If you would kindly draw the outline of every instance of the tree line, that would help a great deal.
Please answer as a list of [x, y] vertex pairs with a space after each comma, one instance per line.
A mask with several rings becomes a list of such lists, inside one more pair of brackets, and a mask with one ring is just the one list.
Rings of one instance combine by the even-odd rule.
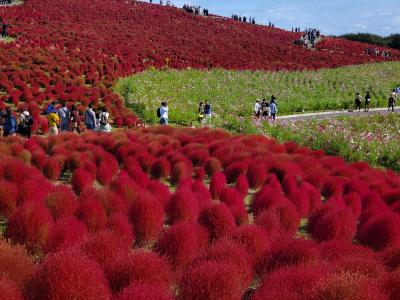
[[354, 34], [346, 34], [339, 37], [343, 38], [348, 40], [362, 42], [376, 45], [384, 47], [388, 47], [400, 50], [400, 34], [393, 34], [386, 37], [383, 37], [375, 34], [365, 33], [358, 33]]

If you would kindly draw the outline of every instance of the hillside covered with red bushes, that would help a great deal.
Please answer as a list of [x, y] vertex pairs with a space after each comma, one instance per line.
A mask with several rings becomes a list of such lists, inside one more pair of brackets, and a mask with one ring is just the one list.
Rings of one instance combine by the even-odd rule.
[[[151, 67], [160, 68], [168, 67], [175, 68], [210, 68], [278, 70], [294, 70], [327, 68], [385, 60], [381, 57], [374, 57], [364, 54], [367, 45], [338, 39], [326, 38], [314, 52], [292, 44], [299, 34], [268, 27], [241, 23], [222, 18], [193, 16], [180, 9], [133, 1], [111, 0], [81, 0], [77, 1], [65, 0], [46, 1], [36, 0], [27, 0], [22, 6], [0, 8], [0, 15], [11, 25], [10, 35], [17, 40], [9, 44], [0, 43], [0, 109], [7, 103], [12, 103], [17, 107], [23, 104], [29, 106], [29, 110], [34, 114], [37, 128], [46, 122], [39, 117], [40, 109], [47, 102], [56, 99], [66, 102], [79, 102], [81, 112], [90, 101], [96, 105], [102, 102], [109, 108], [117, 125], [134, 126], [138, 120], [131, 112], [124, 107], [123, 100], [117, 95], [112, 93], [111, 87], [117, 78], [145, 70]], [[392, 50], [392, 59], [399, 59], [399, 52]]]

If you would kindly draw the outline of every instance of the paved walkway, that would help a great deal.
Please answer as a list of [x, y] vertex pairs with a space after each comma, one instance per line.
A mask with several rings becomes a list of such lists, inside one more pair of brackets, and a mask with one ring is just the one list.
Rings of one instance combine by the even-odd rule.
[[[326, 119], [345, 116], [353, 116], [360, 117], [358, 116], [381, 115], [385, 115], [389, 113], [387, 108], [374, 108], [365, 113], [362, 108], [361, 112], [344, 110], [340, 111], [331, 111], [323, 112], [309, 113], [292, 115], [282, 116], [277, 117], [277, 121], [294, 121], [298, 120], [321, 119]], [[395, 113], [400, 113], [400, 107], [395, 107]]]

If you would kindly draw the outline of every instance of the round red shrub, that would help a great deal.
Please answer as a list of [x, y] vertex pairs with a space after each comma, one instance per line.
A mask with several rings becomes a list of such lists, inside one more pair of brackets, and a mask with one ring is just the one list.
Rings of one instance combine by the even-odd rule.
[[278, 204], [282, 202], [285, 202], [286, 199], [280, 191], [275, 188], [271, 185], [266, 185], [255, 195], [251, 204], [251, 209], [252, 211], [256, 216], [260, 214], [263, 210], [267, 209], [275, 204]]
[[53, 187], [42, 177], [32, 179], [28, 179], [21, 181], [18, 185], [19, 189], [18, 200], [18, 206], [26, 202], [31, 201], [41, 203], [43, 203], [45, 196]]
[[316, 241], [341, 240], [347, 240], [351, 241], [355, 235], [357, 230], [356, 221], [353, 214], [352, 210], [348, 208], [338, 208], [330, 205], [326, 205], [320, 209], [313, 214], [309, 220], [309, 230], [312, 236]]
[[219, 199], [219, 196], [223, 189], [225, 188], [226, 184], [226, 178], [224, 173], [220, 172], [217, 172], [219, 173], [215, 173], [211, 178], [210, 183], [210, 189], [211, 195], [213, 199]]
[[361, 227], [358, 233], [358, 239], [360, 243], [373, 249], [379, 251], [394, 247], [400, 247], [400, 218], [396, 215], [388, 215], [376, 219]]
[[106, 228], [107, 222], [107, 215], [105, 211], [103, 206], [97, 201], [93, 199], [88, 199], [90, 200], [82, 201], [77, 210], [76, 215], [78, 219], [82, 221], [90, 232], [97, 232]]
[[65, 164], [65, 157], [61, 155], [54, 155], [56, 156], [51, 156], [44, 165], [42, 171], [45, 176], [49, 179], [53, 181], [57, 180], [60, 176], [64, 168]]
[[388, 295], [390, 300], [395, 300], [400, 299], [400, 269], [397, 269], [392, 272], [387, 274], [387, 275], [384, 280], [384, 288]]
[[199, 222], [207, 231], [211, 240], [215, 240], [220, 238], [224, 236], [230, 235], [234, 231], [236, 227], [235, 220], [232, 214], [229, 209], [223, 202], [219, 204], [215, 204], [205, 209], [200, 213], [199, 218]]
[[249, 185], [252, 188], [259, 188], [266, 182], [268, 175], [267, 169], [265, 165], [261, 164], [254, 164], [249, 167], [247, 174], [247, 177]]
[[45, 249], [46, 252], [56, 252], [60, 250], [66, 249], [77, 244], [81, 242], [88, 236], [88, 232], [85, 225], [73, 217], [66, 217], [64, 218], [60, 218], [55, 224], [49, 235]]
[[188, 267], [181, 279], [179, 283], [179, 292], [178, 299], [183, 300], [191, 299], [192, 300], [240, 300], [242, 296], [242, 281], [236, 267], [225, 262], [207, 261], [202, 261], [195, 265]]
[[354, 193], [347, 193], [349, 194], [345, 195], [343, 199], [346, 205], [352, 209], [354, 217], [357, 219], [360, 217], [362, 209], [362, 203], [361, 198], [358, 194]]
[[17, 205], [18, 189], [16, 185], [12, 183], [7, 181], [1, 180], [0, 183], [0, 214], [1, 214], [7, 218], [8, 217], [15, 211]]
[[69, 187], [62, 185], [58, 185], [53, 188], [44, 198], [44, 202], [46, 206], [55, 219], [63, 217], [73, 216], [77, 209], [79, 204], [76, 196], [73, 191]]
[[119, 296], [115, 297], [115, 300], [133, 300], [131, 299], [140, 300], [174, 300], [170, 293], [169, 293], [162, 287], [158, 285], [153, 284], [141, 283], [134, 282], [122, 291]]
[[221, 171], [222, 167], [222, 165], [220, 161], [216, 158], [212, 157], [205, 163], [205, 170], [208, 176], [211, 177], [216, 173]]
[[166, 261], [153, 252], [135, 251], [122, 256], [119, 256], [115, 263], [107, 271], [107, 275], [111, 288], [114, 293], [120, 292], [133, 283], [145, 283], [158, 285], [163, 287], [166, 292], [172, 283], [172, 273], [170, 267]]
[[168, 228], [166, 232], [162, 234], [157, 242], [156, 249], [161, 255], [167, 257], [171, 265], [177, 270], [179, 270], [198, 255], [201, 250], [207, 247], [208, 243], [208, 239], [207, 232], [203, 228], [196, 224], [184, 222], [186, 223], [178, 223]]
[[133, 232], [132, 227], [127, 216], [121, 213], [114, 213], [109, 217], [108, 222], [108, 227], [113, 233], [115, 235], [126, 241], [128, 243], [132, 245], [133, 245], [135, 237]]
[[132, 202], [129, 214], [129, 217], [135, 233], [136, 241], [139, 245], [143, 245], [156, 240], [160, 232], [162, 231], [164, 222], [164, 212], [161, 203], [148, 194], [142, 194], [137, 200]]
[[119, 169], [118, 162], [114, 158], [112, 159], [107, 159], [107, 161], [104, 160], [100, 162], [97, 169], [97, 173], [96, 177], [98, 182], [103, 185], [105, 185], [109, 184], [117, 173]]
[[88, 300], [102, 299], [107, 300], [111, 297], [107, 282], [103, 273], [96, 262], [87, 258], [76, 251], [67, 250], [58, 252], [52, 255], [47, 256], [43, 262], [38, 267], [25, 287], [25, 295], [27, 299], [65, 299]]
[[159, 158], [153, 163], [150, 169], [150, 173], [152, 177], [158, 179], [162, 178], [165, 179], [169, 177], [171, 172], [171, 165], [169, 161], [165, 158]]
[[23, 300], [22, 294], [21, 292], [15, 284], [11, 281], [5, 278], [0, 278], [0, 297], [1, 299], [12, 300]]
[[29, 255], [24, 247], [20, 245], [13, 246], [6, 242], [7, 241], [0, 240], [0, 273], [3, 278], [6, 278], [14, 283], [19, 287], [23, 286], [26, 280], [33, 271], [34, 267], [33, 261]]
[[79, 194], [86, 188], [93, 184], [94, 179], [91, 173], [85, 169], [78, 169], [74, 171], [71, 182], [73, 189], [77, 194]]
[[236, 186], [235, 187], [243, 197], [246, 197], [248, 193], [249, 189], [249, 184], [246, 176], [242, 175], [240, 175], [237, 180], [236, 182]]
[[5, 234], [6, 237], [11, 239], [15, 243], [24, 244], [31, 252], [40, 252], [46, 244], [48, 236], [53, 225], [53, 220], [51, 215], [43, 204], [32, 202], [28, 202], [19, 208], [10, 216]]
[[191, 189], [187, 186], [179, 188], [170, 198], [166, 206], [166, 211], [168, 219], [171, 224], [184, 221], [190, 221], [197, 222], [198, 217], [199, 213], [199, 203]]

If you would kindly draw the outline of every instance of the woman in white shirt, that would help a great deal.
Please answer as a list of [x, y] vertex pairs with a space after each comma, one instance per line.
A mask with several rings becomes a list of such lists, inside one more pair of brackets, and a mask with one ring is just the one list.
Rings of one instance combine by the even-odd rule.
[[111, 127], [109, 123], [109, 113], [108, 113], [106, 108], [104, 107], [103, 107], [101, 112], [99, 115], [99, 124], [97, 128], [96, 127], [96, 131], [101, 132], [111, 132]]

